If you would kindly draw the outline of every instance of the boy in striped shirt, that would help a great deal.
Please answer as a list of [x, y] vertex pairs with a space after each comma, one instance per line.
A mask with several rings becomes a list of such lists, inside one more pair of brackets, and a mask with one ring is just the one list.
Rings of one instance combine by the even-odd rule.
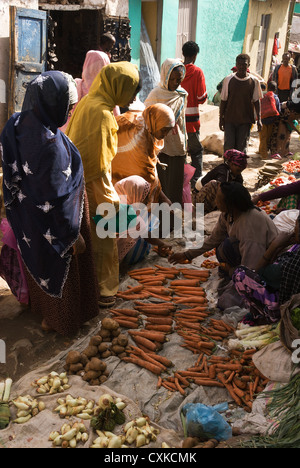
[[196, 170], [191, 182], [191, 187], [194, 192], [195, 189], [195, 184], [202, 175], [203, 159], [203, 148], [200, 139], [200, 112], [199, 105], [204, 104], [207, 99], [207, 95], [205, 79], [203, 71], [194, 64], [200, 51], [198, 44], [190, 40], [183, 45], [182, 51], [184, 58], [184, 64], [186, 68], [186, 75], [181, 85], [188, 93], [188, 97], [186, 113], [186, 125], [188, 136], [188, 153], [190, 154], [192, 161], [192, 165]]

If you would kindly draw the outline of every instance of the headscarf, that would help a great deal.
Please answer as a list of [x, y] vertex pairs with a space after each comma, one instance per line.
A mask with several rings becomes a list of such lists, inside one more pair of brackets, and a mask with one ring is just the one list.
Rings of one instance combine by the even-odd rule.
[[43, 291], [52, 297], [62, 297], [63, 288], [68, 275], [69, 267], [72, 257], [70, 249], [78, 238], [82, 221], [84, 186], [83, 169], [79, 152], [66, 136], [57, 128], [65, 123], [68, 114], [69, 100], [69, 88], [67, 78], [59, 71], [50, 71], [40, 75], [28, 85], [24, 101], [22, 112], [14, 114], [7, 123], [1, 135], [1, 141], [3, 148], [3, 187], [7, 218], [14, 232], [24, 262], [29, 272]]
[[229, 163], [233, 163], [243, 169], [246, 169], [248, 164], [247, 160], [248, 156], [244, 153], [233, 149], [234, 150], [229, 150], [225, 152], [224, 156], [224, 160]]
[[62, 72], [65, 77], [67, 78], [69, 86], [69, 105], [75, 105], [78, 101], [78, 95], [77, 86], [76, 82], [72, 76], [73, 75], [67, 74], [69, 73]]
[[110, 64], [103, 68], [94, 81], [89, 93], [79, 103], [71, 119], [66, 133], [74, 143], [80, 152], [83, 163], [85, 175], [85, 179], [87, 183], [111, 172], [111, 163], [117, 152], [118, 140], [117, 134], [118, 126], [112, 111], [116, 105], [124, 106], [127, 105], [137, 89], [139, 82], [139, 75], [138, 68], [134, 65], [128, 62], [119, 62]]
[[78, 90], [79, 100], [83, 97], [88, 94], [90, 88], [94, 80], [103, 67], [109, 64], [110, 60], [108, 56], [105, 52], [95, 50], [91, 50], [87, 52], [83, 66], [82, 73], [82, 79], [76, 79], [77, 86]]
[[[131, 176], [120, 181], [114, 186], [119, 196], [121, 204], [122, 203], [133, 205], [141, 203], [145, 203], [150, 191], [151, 185], [141, 177], [137, 176]], [[133, 248], [137, 241], [137, 239], [130, 237], [130, 231], [125, 235], [128, 237], [122, 237], [118, 239], [118, 243], [119, 261], [121, 262], [129, 251]], [[135, 228], [140, 232], [143, 237], [147, 236], [148, 232], [148, 214], [147, 210], [144, 210], [147, 217], [146, 221], [143, 218], [143, 212], [137, 218]]]
[[180, 59], [168, 59], [162, 64], [161, 71], [161, 79], [159, 85], [151, 91], [144, 104], [147, 107], [157, 103], [165, 104], [171, 108], [174, 114], [177, 127], [177, 132], [169, 135], [165, 138], [165, 146], [166, 154], [173, 156], [185, 155], [187, 144], [187, 140], [185, 118], [185, 110], [187, 103], [187, 92], [180, 86], [174, 91], [169, 91], [168, 86], [170, 77], [173, 70], [179, 67], [182, 67], [184, 71], [184, 77], [186, 70], [184, 64]]
[[169, 128], [173, 128], [175, 125], [175, 118], [174, 113], [171, 108], [164, 104], [158, 103], [153, 105], [146, 108], [143, 113], [143, 116], [146, 127], [152, 136], [158, 131], [166, 127]]
[[174, 113], [168, 106], [161, 104], [156, 104], [147, 108], [142, 112], [127, 112], [118, 117], [117, 120], [119, 126], [118, 135], [118, 152], [112, 163], [112, 175], [114, 184], [121, 180], [131, 176], [136, 175], [141, 177], [151, 184], [151, 188], [150, 199], [152, 203], [157, 203], [161, 192], [161, 187], [156, 168], [158, 160], [157, 155], [163, 148], [164, 144], [164, 140], [157, 140], [152, 134], [165, 127], [174, 127], [175, 123]]

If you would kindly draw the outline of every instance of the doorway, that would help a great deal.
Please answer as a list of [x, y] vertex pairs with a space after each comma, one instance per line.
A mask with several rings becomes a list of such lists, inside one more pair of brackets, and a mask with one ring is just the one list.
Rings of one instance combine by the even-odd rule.
[[257, 73], [261, 76], [263, 76], [264, 71], [265, 59], [266, 51], [266, 47], [268, 36], [269, 28], [271, 20], [271, 14], [267, 14], [269, 15], [262, 15], [262, 19], [261, 24], [262, 28], [261, 37], [259, 42], [258, 51], [256, 70]]

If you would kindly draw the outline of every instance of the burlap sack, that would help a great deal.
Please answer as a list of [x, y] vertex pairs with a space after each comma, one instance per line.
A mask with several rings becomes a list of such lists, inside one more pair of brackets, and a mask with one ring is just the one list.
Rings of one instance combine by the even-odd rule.
[[295, 351], [295, 347], [293, 347], [293, 342], [298, 339], [300, 339], [300, 333], [293, 325], [291, 319], [291, 313], [295, 308], [300, 307], [300, 294], [293, 296], [291, 300], [283, 305], [281, 308], [281, 314], [280, 335], [280, 339], [285, 348], [292, 353]]

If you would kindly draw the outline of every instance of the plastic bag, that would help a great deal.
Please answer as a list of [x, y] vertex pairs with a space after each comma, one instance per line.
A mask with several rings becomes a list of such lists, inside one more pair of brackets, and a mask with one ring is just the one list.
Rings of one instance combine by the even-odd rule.
[[192, 212], [192, 200], [190, 182], [196, 170], [194, 167], [189, 164], [185, 164], [184, 169], [184, 175], [183, 196], [183, 204], [186, 204], [186, 210], [188, 207]]
[[210, 439], [215, 439], [219, 441], [225, 441], [232, 437], [232, 430], [230, 426], [220, 413], [225, 411], [229, 408], [227, 403], [222, 404], [211, 407], [198, 403], [195, 404], [189, 403], [182, 408], [182, 416], [184, 417], [185, 435], [187, 437], [194, 437]]
[[3, 241], [3, 246], [1, 250], [0, 261], [0, 275], [8, 284], [12, 292], [20, 303], [25, 304], [29, 304], [29, 291], [26, 279], [22, 258], [17, 246], [17, 242], [14, 234], [7, 220], [8, 219], [3, 219], [1, 223], [0, 228], [3, 234], [2, 243]]

